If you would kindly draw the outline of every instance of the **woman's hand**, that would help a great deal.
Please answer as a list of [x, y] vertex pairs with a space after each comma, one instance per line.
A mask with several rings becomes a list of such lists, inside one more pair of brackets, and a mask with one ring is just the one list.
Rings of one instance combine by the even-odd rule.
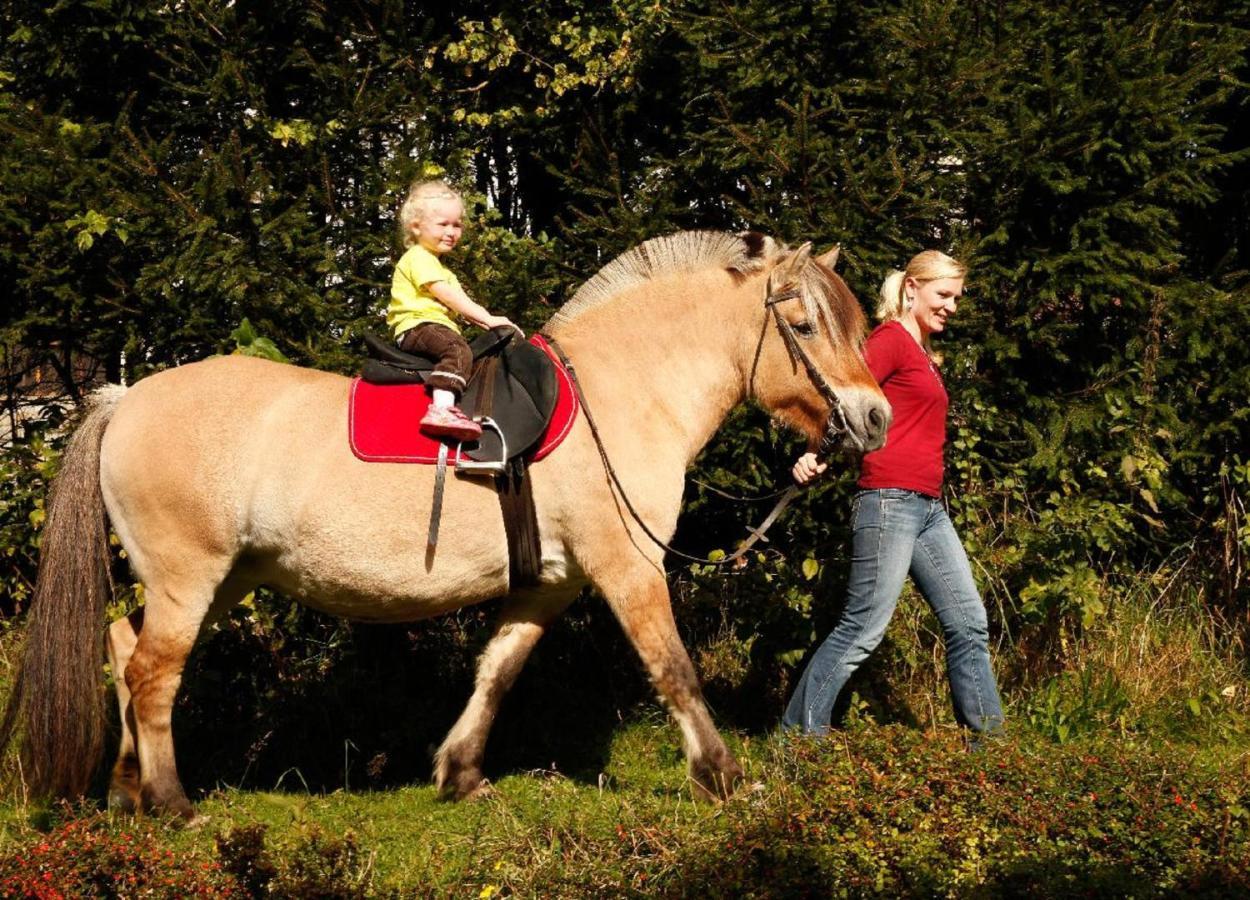
[[828, 469], [828, 463], [819, 462], [815, 453], [809, 452], [803, 455], [797, 460], [792, 469], [792, 476], [797, 485], [806, 486], [815, 480]]

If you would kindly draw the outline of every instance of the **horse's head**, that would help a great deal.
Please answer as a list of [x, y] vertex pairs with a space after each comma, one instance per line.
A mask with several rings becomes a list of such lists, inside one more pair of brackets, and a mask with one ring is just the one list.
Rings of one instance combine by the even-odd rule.
[[761, 330], [752, 354], [749, 391], [769, 412], [807, 436], [813, 449], [833, 450], [839, 447], [862, 452], [881, 448], [893, 413], [859, 352], [866, 332], [866, 320], [860, 305], [841, 277], [833, 271], [839, 248], [813, 259], [810, 242], [794, 250], [781, 251], [767, 275], [767, 288], [761, 313]]

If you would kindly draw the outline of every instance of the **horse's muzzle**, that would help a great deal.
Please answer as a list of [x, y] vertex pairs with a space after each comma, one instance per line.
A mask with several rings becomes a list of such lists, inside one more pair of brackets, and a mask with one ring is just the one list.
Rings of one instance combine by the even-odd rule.
[[884, 445], [888, 429], [892, 419], [892, 411], [887, 401], [877, 392], [859, 391], [852, 395], [840, 397], [832, 406], [820, 444], [820, 455], [827, 455], [835, 450], [842, 449], [863, 453], [878, 449]]

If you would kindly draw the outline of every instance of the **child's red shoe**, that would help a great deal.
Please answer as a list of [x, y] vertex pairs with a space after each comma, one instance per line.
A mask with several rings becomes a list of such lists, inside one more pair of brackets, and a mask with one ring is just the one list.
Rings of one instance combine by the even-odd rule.
[[482, 429], [478, 423], [467, 417], [456, 407], [442, 408], [431, 405], [419, 423], [419, 430], [427, 436], [452, 438], [461, 442], [475, 441], [481, 437]]

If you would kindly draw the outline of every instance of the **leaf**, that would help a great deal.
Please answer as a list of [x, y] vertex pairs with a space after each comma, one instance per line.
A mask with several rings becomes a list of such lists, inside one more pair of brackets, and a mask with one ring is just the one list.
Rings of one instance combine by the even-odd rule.
[[820, 567], [818, 562], [813, 558], [809, 557], [803, 560], [801, 567], [802, 573], [807, 580], [813, 580], [818, 575]]
[[794, 666], [800, 661], [806, 652], [806, 647], [801, 647], [777, 653], [775, 659], [779, 662], [788, 666]]
[[270, 339], [263, 337], [258, 337], [247, 347], [241, 350], [240, 354], [267, 359], [277, 362], [289, 363], [289, 359], [284, 355]]
[[230, 337], [235, 340], [240, 349], [251, 344], [255, 341], [257, 336], [255, 331], [248, 318], [245, 317], [234, 331], [232, 331]]

